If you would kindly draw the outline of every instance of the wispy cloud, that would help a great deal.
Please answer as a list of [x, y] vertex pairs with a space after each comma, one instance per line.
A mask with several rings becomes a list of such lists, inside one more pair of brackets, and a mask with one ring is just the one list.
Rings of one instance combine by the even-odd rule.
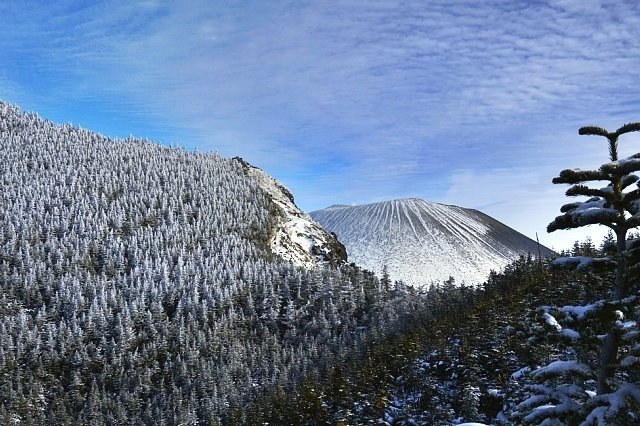
[[[561, 1], [350, 1], [333, 2], [253, 1], [113, 1], [84, 6], [85, 2], [69, 0], [58, 2], [4, 1], [0, 7], [0, 58], [10, 71], [0, 81], [1, 94], [29, 107], [55, 115], [72, 114], [68, 119], [107, 132], [134, 133], [180, 141], [190, 147], [243, 156], [285, 181], [294, 190], [301, 205], [309, 210], [337, 202], [365, 202], [410, 195], [465, 204], [466, 198], [452, 199], [459, 173], [487, 176], [527, 169], [551, 172], [538, 191], [544, 192], [558, 169], [589, 164], [604, 151], [595, 143], [585, 143], [574, 134], [580, 125], [592, 123], [613, 127], [639, 118], [640, 94], [636, 88], [640, 57], [640, 7], [637, 2]], [[487, 206], [500, 204], [496, 185], [481, 188]], [[517, 228], [532, 220], [523, 212], [508, 218]], [[545, 224], [556, 212], [543, 214]]]

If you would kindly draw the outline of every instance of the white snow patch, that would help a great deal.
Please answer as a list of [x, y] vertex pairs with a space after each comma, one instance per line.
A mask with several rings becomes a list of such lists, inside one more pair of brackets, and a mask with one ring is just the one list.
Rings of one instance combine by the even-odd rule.
[[577, 265], [576, 268], [578, 270], [583, 270], [589, 267], [589, 266], [594, 260], [593, 258], [584, 256], [574, 256], [570, 257], [562, 257], [558, 258], [551, 263], [555, 267], [563, 269], [569, 268], [570, 266]]
[[[282, 214], [270, 244], [272, 252], [297, 265], [305, 267], [312, 267], [325, 260], [324, 256], [330, 252], [330, 243], [331, 236], [307, 214], [300, 210], [290, 198], [287, 190], [273, 178], [260, 169], [250, 166], [248, 170], [269, 194], [274, 202], [281, 210]], [[319, 254], [314, 256], [312, 250]]]
[[564, 328], [561, 332], [562, 335], [572, 340], [576, 340], [580, 338], [580, 333], [572, 329], [566, 328]]
[[543, 314], [543, 318], [548, 325], [554, 328], [558, 331], [561, 331], [562, 329], [561, 325], [557, 322], [556, 318], [550, 314], [546, 312]]
[[630, 355], [622, 359], [621, 363], [620, 364], [621, 366], [626, 368], [631, 366], [639, 362], [640, 362], [640, 358]]
[[577, 315], [578, 319], [583, 319], [585, 315], [592, 311], [600, 308], [605, 305], [605, 301], [601, 300], [592, 304], [581, 306], [574, 306], [568, 305], [561, 308], [561, 311], [564, 313]]
[[637, 323], [634, 321], [627, 321], [625, 322], [618, 322], [618, 326], [622, 329], [628, 329], [633, 328], [637, 326]]
[[529, 367], [525, 367], [518, 370], [511, 375], [512, 379], [517, 380], [519, 380], [522, 376], [527, 374], [531, 372], [531, 368]]
[[489, 390], [488, 388], [488, 393], [490, 396], [497, 397], [501, 397], [505, 396], [503, 394], [500, 390], [494, 388], [490, 388]]
[[567, 361], [558, 360], [552, 362], [546, 366], [536, 369], [533, 374], [534, 377], [545, 375], [562, 374], [572, 372], [577, 372], [585, 374], [589, 374], [591, 372], [590, 368], [586, 365], [573, 360]]

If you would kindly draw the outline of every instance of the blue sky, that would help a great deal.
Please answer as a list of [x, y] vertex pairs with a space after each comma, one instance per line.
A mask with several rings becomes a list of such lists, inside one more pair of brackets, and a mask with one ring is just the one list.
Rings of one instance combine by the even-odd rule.
[[[478, 209], [533, 237], [537, 231], [543, 244], [562, 249], [584, 232], [558, 232], [548, 235], [545, 229], [565, 201], [562, 188], [549, 183], [562, 168], [591, 168], [605, 161], [607, 148], [601, 139], [576, 135], [580, 125], [594, 124], [614, 129], [627, 122], [640, 121], [640, 7], [636, 1], [460, 1], [452, 0], [360, 1], [55, 1], [4, 0], [0, 5], [0, 98], [56, 122], [69, 122], [112, 136], [125, 137], [131, 134], [202, 151], [217, 151], [226, 156], [241, 156], [281, 180], [293, 192], [300, 207], [309, 211], [337, 203], [358, 204], [404, 197], [416, 197]], [[640, 134], [621, 140], [622, 156], [640, 151]], [[596, 240], [603, 233], [589, 228]]]

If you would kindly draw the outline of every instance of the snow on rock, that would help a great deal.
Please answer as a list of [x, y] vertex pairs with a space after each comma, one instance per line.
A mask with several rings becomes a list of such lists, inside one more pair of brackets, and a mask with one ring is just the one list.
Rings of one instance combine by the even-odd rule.
[[[354, 262], [380, 275], [386, 264], [391, 280], [401, 280], [410, 285], [419, 286], [442, 282], [452, 276], [458, 284], [463, 282], [469, 285], [480, 284], [486, 280], [490, 270], [499, 270], [523, 254], [537, 255], [538, 249], [536, 242], [477, 210], [430, 202], [418, 199], [402, 199], [359, 206], [337, 205], [310, 213], [327, 231], [335, 232], [349, 253], [349, 261]], [[553, 253], [541, 245], [542, 256], [547, 256]]]
[[235, 160], [241, 163], [245, 171], [256, 179], [269, 195], [273, 203], [280, 212], [275, 229], [269, 243], [271, 251], [275, 254], [299, 266], [311, 267], [321, 262], [340, 263], [346, 261], [346, 252], [344, 246], [338, 241], [336, 237], [328, 233], [305, 213], [295, 205], [292, 194], [276, 180], [260, 169], [253, 166], [236, 156]]

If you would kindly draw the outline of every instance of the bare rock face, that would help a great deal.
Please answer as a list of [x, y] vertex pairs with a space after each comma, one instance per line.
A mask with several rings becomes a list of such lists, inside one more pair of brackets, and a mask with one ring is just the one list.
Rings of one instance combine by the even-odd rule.
[[337, 239], [335, 235], [326, 231], [309, 216], [295, 205], [293, 196], [290, 191], [277, 181], [260, 169], [251, 165], [238, 156], [233, 159], [241, 163], [244, 170], [251, 178], [256, 180], [269, 196], [272, 202], [276, 219], [276, 224], [270, 235], [268, 243], [272, 253], [292, 262], [300, 266], [309, 267], [325, 262], [337, 265], [345, 263], [347, 259], [345, 246]]
[[[469, 285], [484, 283], [491, 269], [499, 270], [524, 253], [538, 256], [538, 246], [536, 242], [487, 215], [476, 210], [430, 202], [418, 199], [402, 199], [360, 206], [337, 205], [310, 213], [311, 217], [319, 223], [329, 232], [334, 232], [345, 245], [349, 254], [349, 260], [380, 275], [385, 264], [391, 278], [416, 286], [446, 281], [451, 275], [459, 283], [463, 282]], [[541, 245], [540, 249], [542, 256], [552, 255], [552, 251]]]

